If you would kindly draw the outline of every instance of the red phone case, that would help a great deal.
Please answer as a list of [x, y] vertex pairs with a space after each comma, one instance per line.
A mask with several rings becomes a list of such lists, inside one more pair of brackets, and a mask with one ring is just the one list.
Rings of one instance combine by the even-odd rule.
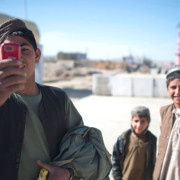
[[11, 43], [5, 43], [1, 44], [1, 49], [2, 59], [20, 59], [20, 48], [19, 44]]

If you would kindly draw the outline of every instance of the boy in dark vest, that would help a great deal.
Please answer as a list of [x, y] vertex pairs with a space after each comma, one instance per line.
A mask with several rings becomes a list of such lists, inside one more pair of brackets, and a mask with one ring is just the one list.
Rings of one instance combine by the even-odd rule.
[[156, 151], [156, 138], [148, 129], [148, 128], [150, 121], [150, 113], [148, 108], [143, 106], [139, 106], [134, 108], [131, 112], [131, 129], [128, 130], [123, 133], [118, 137], [117, 141], [114, 146], [112, 156], [112, 173], [114, 180], [136, 180], [134, 179], [141, 180], [152, 180], [152, 176], [154, 167]]
[[[78, 138], [73, 136], [70, 145], [72, 145], [71, 151], [68, 151], [64, 144], [66, 154], [71, 155], [78, 160], [74, 162], [66, 159], [66, 166], [62, 166], [64, 159], [58, 159], [60, 153], [62, 149], [61, 145], [69, 131], [73, 134], [73, 130], [80, 130], [84, 128], [90, 131], [87, 127], [83, 126], [83, 121], [81, 116], [65, 92], [59, 88], [42, 85], [35, 82], [35, 65], [40, 61], [41, 52], [37, 45], [32, 31], [28, 29], [23, 21], [19, 19], [11, 19], [0, 25], [0, 105], [0, 177], [2, 180], [36, 180], [38, 177], [41, 169], [48, 171], [48, 180], [71, 180], [75, 178], [81, 179], [81, 176], [84, 171], [83, 160], [86, 160], [82, 154], [75, 157], [70, 153], [79, 147], [79, 152], [81, 152], [81, 146], [77, 146], [78, 142], [82, 141], [74, 141], [78, 139], [80, 140], [78, 132], [77, 134]], [[90, 151], [88, 152], [90, 157], [96, 156], [94, 163], [86, 163], [87, 169], [91, 169], [91, 174], [95, 175], [93, 179], [104, 180], [104, 176], [108, 180], [108, 176], [111, 166], [110, 160], [103, 143], [103, 138], [100, 137], [101, 142], [99, 147], [93, 148], [94, 152]], [[8, 57], [3, 56], [6, 50], [12, 50], [17, 47], [20, 47], [20, 55], [15, 60], [12, 56]], [[89, 141], [85, 140], [85, 144], [83, 150], [88, 148], [90, 143], [92, 147], [96, 147]], [[58, 162], [62, 161], [61, 165], [54, 164], [55, 158]], [[84, 176], [89, 178], [89, 173]], [[99, 168], [94, 169], [94, 165]], [[72, 146], [76, 143], [76, 147]]]
[[83, 125], [83, 120], [73, 104], [64, 91], [58, 88], [41, 85], [35, 82], [35, 65], [40, 61], [41, 52], [37, 45], [32, 31], [27, 28], [24, 22], [19, 19], [11, 19], [0, 25], [0, 45], [10, 43], [18, 45], [20, 48], [21, 56], [17, 59], [10, 58], [3, 59], [3, 50], [0, 48], [0, 131], [0, 179], [13, 180], [28, 180], [37, 179], [40, 169], [44, 167], [49, 170], [49, 179], [68, 180], [72, 174], [71, 170], [59, 167], [49, 165], [42, 162], [48, 162], [52, 160], [58, 152], [58, 148], [62, 138], [69, 129]]

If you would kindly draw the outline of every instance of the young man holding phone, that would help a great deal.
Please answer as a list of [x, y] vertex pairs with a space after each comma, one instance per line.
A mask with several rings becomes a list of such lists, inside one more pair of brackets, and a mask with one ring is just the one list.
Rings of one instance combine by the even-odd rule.
[[67, 180], [71, 178], [72, 174], [71, 170], [50, 165], [42, 162], [48, 162], [52, 160], [58, 152], [58, 147], [64, 134], [70, 129], [84, 125], [81, 115], [78, 112], [69, 98], [62, 90], [58, 88], [40, 85], [35, 82], [35, 65], [40, 61], [41, 52], [37, 45], [32, 31], [27, 28], [24, 22], [19, 19], [11, 19], [0, 25], [0, 45], [8, 43], [12, 43], [20, 45], [20, 59], [8, 58], [6, 59], [2, 58], [4, 51], [2, 47], [0, 50], [0, 130], [0, 179], [13, 180], [20, 180], [24, 179], [28, 180], [37, 179], [40, 169], [43, 168], [47, 169], [49, 173], [48, 180]]

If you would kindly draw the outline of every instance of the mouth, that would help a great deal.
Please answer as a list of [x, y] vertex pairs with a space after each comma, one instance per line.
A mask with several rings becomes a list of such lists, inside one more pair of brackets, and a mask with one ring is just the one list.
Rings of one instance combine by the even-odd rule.
[[141, 132], [143, 130], [141, 129], [136, 129], [137, 132]]
[[180, 96], [175, 96], [174, 99], [180, 101]]
[[17, 66], [20, 68], [25, 68], [25, 64], [23, 64], [21, 65]]

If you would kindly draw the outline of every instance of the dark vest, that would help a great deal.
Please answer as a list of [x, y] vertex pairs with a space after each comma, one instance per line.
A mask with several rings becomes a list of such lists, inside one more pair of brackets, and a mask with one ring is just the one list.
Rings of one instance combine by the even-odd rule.
[[[16, 180], [17, 178], [18, 170], [20, 161], [21, 151], [23, 141], [24, 133], [25, 121], [27, 109], [25, 105], [20, 102], [12, 95], [11, 96], [1, 108], [0, 106], [0, 179], [7, 180]], [[38, 85], [39, 88], [42, 94], [42, 98], [39, 109], [40, 119], [42, 123], [49, 144], [51, 159], [58, 153], [58, 148], [62, 138], [67, 131], [66, 127], [65, 116], [65, 93], [61, 90], [57, 88], [53, 88], [51, 87]]]
[[169, 106], [165, 106], [160, 109], [161, 119], [161, 125], [160, 129], [161, 133], [159, 137], [158, 152], [155, 165], [153, 176], [153, 180], [157, 180], [159, 179], [162, 166], [162, 165], [166, 150], [169, 139], [169, 138], [173, 124], [173, 115], [172, 111], [174, 106], [172, 105], [167, 105]]

